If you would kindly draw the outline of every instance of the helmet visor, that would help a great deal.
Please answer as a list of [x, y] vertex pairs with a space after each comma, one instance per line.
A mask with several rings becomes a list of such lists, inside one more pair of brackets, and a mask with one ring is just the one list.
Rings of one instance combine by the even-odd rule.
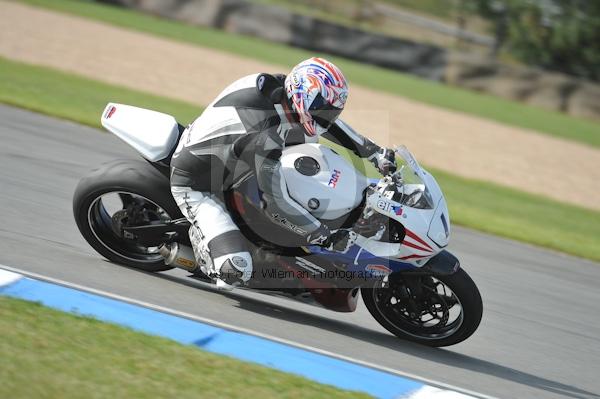
[[312, 119], [322, 127], [325, 129], [329, 129], [329, 128], [338, 118], [342, 111], [343, 110], [332, 105], [323, 98], [320, 92], [315, 98], [309, 108], [308, 112]]

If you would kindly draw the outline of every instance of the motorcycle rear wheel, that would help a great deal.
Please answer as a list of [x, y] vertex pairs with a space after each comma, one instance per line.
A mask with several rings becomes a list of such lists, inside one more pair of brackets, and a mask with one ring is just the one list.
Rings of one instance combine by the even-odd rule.
[[135, 218], [137, 226], [156, 222], [163, 222], [181, 217], [180, 211], [171, 195], [169, 179], [145, 160], [119, 160], [102, 165], [80, 181], [75, 191], [73, 199], [73, 213], [79, 230], [87, 242], [100, 254], [112, 262], [151, 272], [165, 271], [173, 268], [166, 265], [157, 248], [144, 246], [137, 243], [134, 238], [123, 234], [122, 225]]
[[479, 291], [471, 278], [462, 268], [455, 273], [451, 275], [438, 275], [426, 277], [425, 292], [430, 292], [412, 301], [419, 301], [420, 309], [416, 310], [408, 305], [411, 293], [402, 287], [402, 279], [395, 279], [388, 281], [379, 281], [368, 287], [362, 287], [361, 292], [364, 302], [371, 315], [386, 329], [400, 338], [433, 347], [440, 347], [453, 345], [463, 341], [472, 335], [479, 326], [482, 316], [483, 305]]

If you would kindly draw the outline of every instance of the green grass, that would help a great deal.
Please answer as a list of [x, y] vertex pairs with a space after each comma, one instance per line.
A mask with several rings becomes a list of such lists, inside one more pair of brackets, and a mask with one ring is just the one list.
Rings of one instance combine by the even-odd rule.
[[[551, 111], [422, 79], [409, 75], [336, 57], [327, 57], [339, 65], [352, 84], [358, 84], [381, 91], [403, 96], [414, 100], [448, 109], [478, 116], [511, 125], [530, 129], [594, 146], [600, 148], [600, 124], [586, 119], [582, 119]], [[241, 55], [246, 57], [280, 65], [283, 72], [298, 61], [318, 54], [254, 38], [230, 34], [220, 31], [192, 26], [139, 13], [126, 9], [86, 1], [62, 0], [19, 0], [23, 2], [102, 21], [119, 26], [201, 46], [208, 47]]]
[[585, 209], [565, 204], [539, 196], [481, 181], [476, 181], [455, 176], [439, 170], [430, 169], [444, 192], [449, 204], [450, 218], [454, 223], [481, 231], [542, 246], [593, 260], [600, 261], [600, 212]]
[[[528, 194], [489, 183], [460, 178], [437, 170], [432, 171], [443, 188], [449, 204], [452, 221], [457, 224], [539, 245], [595, 260], [600, 260], [600, 213], [561, 203], [538, 196]], [[175, 115], [183, 123], [187, 123], [200, 113], [199, 107], [168, 99], [155, 97], [136, 91], [128, 90], [55, 71], [51, 69], [13, 62], [0, 58], [0, 101], [97, 127], [102, 110], [107, 102], [116, 101], [138, 105]], [[355, 164], [361, 161], [354, 159]]]
[[199, 115], [202, 110], [200, 107], [172, 99], [163, 98], [101, 83], [96, 81], [41, 67], [13, 62], [0, 57], [0, 102], [71, 120], [91, 126], [99, 126], [101, 113], [108, 102], [126, 103], [157, 110], [174, 115], [183, 125]]
[[13, 399], [24, 398], [229, 398], [367, 398], [368, 395], [345, 391], [296, 376], [253, 364], [209, 353], [194, 347], [185, 346], [169, 340], [136, 332], [126, 328], [50, 309], [34, 303], [0, 296], [0, 359], [0, 397]]

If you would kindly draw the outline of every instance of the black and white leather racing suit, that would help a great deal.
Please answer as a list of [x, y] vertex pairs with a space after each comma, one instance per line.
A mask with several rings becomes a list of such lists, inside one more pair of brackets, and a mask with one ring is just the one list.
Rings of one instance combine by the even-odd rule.
[[[329, 229], [290, 197], [282, 173], [279, 160], [284, 147], [311, 141], [316, 142], [319, 138], [306, 136], [301, 126], [291, 122], [281, 102], [287, 101], [283, 87], [285, 75], [254, 74], [238, 80], [225, 89], [183, 133], [172, 159], [171, 180], [172, 194], [182, 212], [191, 223], [190, 236], [197, 259], [209, 274], [234, 275], [238, 280], [247, 281], [251, 278], [252, 260], [245, 239], [228, 213], [223, 201], [223, 194], [234, 182], [235, 176], [242, 175], [244, 169], [255, 172], [264, 203], [266, 215], [296, 234], [303, 243], [322, 243], [330, 234]], [[363, 158], [373, 158], [381, 148], [358, 134], [340, 120], [323, 136], [350, 149]]]

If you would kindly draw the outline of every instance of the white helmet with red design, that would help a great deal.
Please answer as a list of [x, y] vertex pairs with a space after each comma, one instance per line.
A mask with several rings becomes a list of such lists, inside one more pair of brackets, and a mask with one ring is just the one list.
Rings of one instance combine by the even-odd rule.
[[293, 68], [290, 74], [286, 77], [285, 86], [287, 96], [291, 103], [294, 112], [298, 114], [299, 120], [308, 136], [317, 136], [325, 132], [337, 119], [344, 107], [348, 96], [348, 84], [340, 69], [332, 63], [324, 59], [313, 57], [300, 63]]

